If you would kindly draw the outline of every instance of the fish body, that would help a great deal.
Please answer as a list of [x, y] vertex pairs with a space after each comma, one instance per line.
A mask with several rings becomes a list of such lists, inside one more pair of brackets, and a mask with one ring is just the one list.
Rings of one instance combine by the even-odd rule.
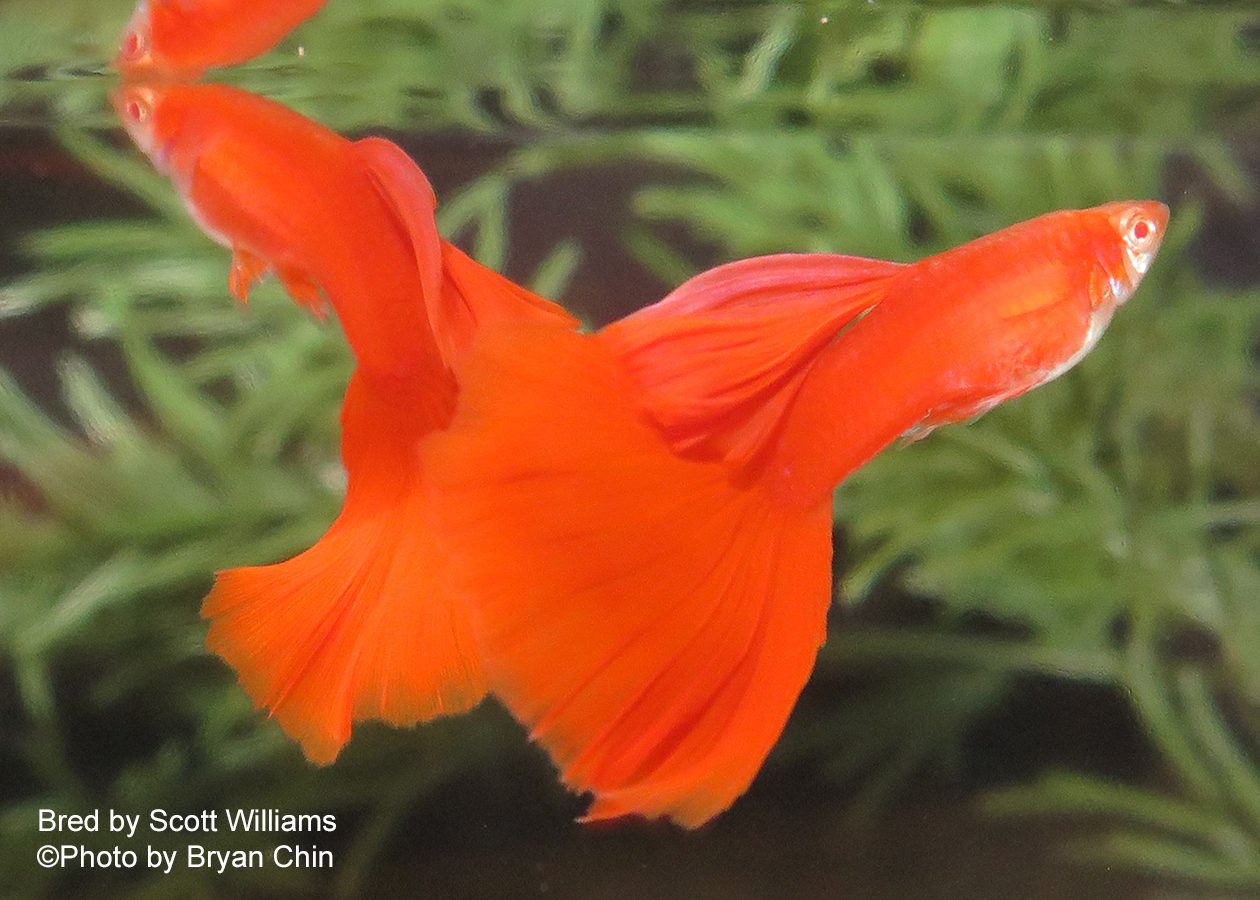
[[296, 300], [317, 311], [331, 302], [361, 367], [386, 378], [443, 377], [426, 299], [435, 304], [441, 293], [441, 240], [432, 216], [437, 201], [424, 174], [394, 145], [374, 137], [353, 143], [283, 106], [230, 87], [218, 85], [123, 86], [114, 97], [116, 109], [134, 140], [161, 172], [169, 177], [190, 213], [206, 233], [232, 250], [231, 291], [243, 302], [253, 282], [273, 271]]
[[[681, 452], [696, 452], [686, 435], [751, 434], [757, 439], [711, 451], [737, 467], [758, 466], [749, 476], [776, 482], [781, 492], [809, 505], [827, 497], [843, 478], [899, 436], [922, 437], [938, 425], [971, 418], [1065, 372], [1096, 343], [1117, 307], [1129, 298], [1152, 261], [1167, 224], [1167, 208], [1156, 202], [1117, 202], [1086, 210], [1051, 212], [907, 266], [832, 255], [777, 255], [722, 266], [686, 283], [658, 305], [676, 310], [667, 315], [652, 306], [607, 327], [601, 337], [631, 369], [647, 411]], [[749, 372], [730, 371], [742, 357], [764, 359], [757, 371], [762, 382], [782, 387], [750, 403], [745, 386]], [[787, 355], [778, 347], [787, 328], [814, 334], [808, 342], [796, 340], [788, 346], [810, 349]], [[769, 279], [774, 302], [767, 303], [754, 278]], [[737, 354], [728, 345], [735, 329], [744, 335]], [[795, 305], [786, 318], [783, 300]]]
[[125, 78], [193, 80], [208, 68], [237, 64], [261, 54], [272, 48], [295, 27], [322, 7], [327, 0], [140, 0], [122, 36], [115, 66]]
[[1100, 338], [1116, 309], [1130, 297], [1152, 260], [1167, 226], [1167, 208], [1155, 202], [1120, 202], [1080, 211], [1062, 211], [1044, 215], [916, 263], [896, 277], [884, 297], [845, 337], [820, 354], [783, 427], [768, 474], [781, 494], [804, 504], [828, 496], [840, 481], [897, 437], [921, 438], [939, 425], [966, 420], [1061, 375], [1082, 358]]
[[360, 367], [366, 376], [407, 380], [452, 367], [478, 326], [494, 318], [537, 317], [570, 329], [575, 322], [563, 309], [476, 263], [440, 237], [434, 218], [436, 199], [426, 176], [404, 152], [390, 141], [372, 137], [353, 142], [274, 102], [227, 85], [125, 85], [112, 96], [118, 115], [138, 147], [169, 177], [192, 217], [210, 237], [233, 250], [230, 291], [243, 302], [252, 283], [273, 272], [295, 300], [318, 312], [331, 303]]
[[1056, 376], [1086, 352], [1148, 267], [1165, 229], [1167, 211], [1157, 203], [1125, 203], [1043, 217], [910, 266], [848, 257], [781, 255], [737, 262], [696, 277], [659, 303], [589, 336], [531, 329], [483, 331], [464, 377], [461, 408], [432, 453], [435, 482], [448, 499], [441, 512], [465, 592], [475, 606], [487, 683], [552, 755], [567, 786], [595, 795], [588, 820], [636, 814], [697, 826], [724, 810], [746, 789], [778, 736], [814, 663], [830, 601], [831, 492], [839, 481], [899, 435], [920, 436], [940, 424], [968, 418]]
[[296, 301], [318, 310], [327, 302], [335, 310], [357, 360], [342, 412], [342, 456], [348, 479], [344, 508], [325, 536], [309, 550], [283, 563], [221, 571], [202, 611], [211, 623], [207, 643], [237, 670], [247, 691], [316, 762], [330, 762], [349, 738], [354, 720], [377, 717], [401, 725], [467, 709], [486, 692], [467, 606], [446, 587], [444, 552], [432, 526], [433, 493], [427, 481], [426, 442], [448, 425], [456, 407], [459, 359], [481, 323], [520, 317], [571, 329], [575, 322], [560, 309], [474, 262], [439, 237], [433, 217], [435, 198], [426, 178], [401, 150], [380, 138], [350, 142], [277, 104], [222, 86], [136, 85], [121, 88], [114, 103], [135, 142], [171, 180], [194, 218], [209, 235], [232, 250], [231, 291], [243, 301], [256, 278], [274, 271]]

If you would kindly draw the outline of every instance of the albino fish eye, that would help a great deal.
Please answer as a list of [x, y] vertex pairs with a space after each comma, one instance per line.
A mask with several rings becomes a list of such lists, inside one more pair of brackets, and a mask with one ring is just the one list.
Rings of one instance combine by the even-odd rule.
[[133, 87], [126, 90], [119, 104], [120, 110], [127, 120], [135, 125], [143, 125], [147, 123], [153, 114], [155, 97], [151, 89], [139, 87]]
[[148, 119], [151, 114], [151, 106], [144, 98], [138, 95], [134, 95], [127, 100], [124, 107], [127, 116], [133, 121], [139, 124], [144, 124]]
[[1130, 265], [1140, 275], [1145, 273], [1153, 260], [1155, 250], [1160, 240], [1158, 224], [1139, 212], [1132, 212], [1121, 221], [1121, 231]]
[[128, 31], [122, 40], [120, 49], [123, 56], [131, 60], [140, 59], [147, 51], [147, 40], [139, 30], [133, 29]]
[[1143, 252], [1148, 250], [1155, 242], [1158, 236], [1158, 226], [1152, 221], [1139, 213], [1134, 213], [1122, 223], [1123, 236], [1126, 243], [1136, 252]]

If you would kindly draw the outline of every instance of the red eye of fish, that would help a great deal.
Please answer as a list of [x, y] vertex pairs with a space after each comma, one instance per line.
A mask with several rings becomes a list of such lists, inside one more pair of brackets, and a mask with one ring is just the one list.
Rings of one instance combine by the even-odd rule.
[[143, 54], [145, 42], [143, 38], [137, 31], [129, 31], [123, 38], [121, 46], [121, 51], [122, 55], [130, 59], [134, 59]]
[[1126, 241], [1136, 252], [1144, 252], [1158, 238], [1158, 226], [1145, 216], [1135, 215], [1128, 222], [1123, 232]]
[[149, 113], [149, 107], [142, 100], [136, 99], [130, 99], [125, 105], [125, 112], [127, 117], [138, 123], [143, 123], [147, 120]]

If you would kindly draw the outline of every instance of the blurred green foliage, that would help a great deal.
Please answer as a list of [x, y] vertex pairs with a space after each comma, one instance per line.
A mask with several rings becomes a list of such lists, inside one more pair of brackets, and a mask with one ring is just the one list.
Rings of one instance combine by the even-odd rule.
[[[311, 321], [275, 288], [261, 289], [245, 310], [226, 300], [227, 253], [207, 242], [148, 164], [110, 134], [104, 80], [84, 76], [107, 60], [131, 3], [12, 0], [0, 7], [0, 123], [45, 127], [91, 170], [148, 206], [146, 218], [97, 218], [26, 234], [20, 249], [32, 268], [0, 289], [0, 316], [64, 307], [81, 342], [115, 348], [139, 401], [122, 400], [82, 355], [68, 350], [58, 364], [68, 421], [0, 377], [0, 640], [0, 882], [18, 896], [221, 896], [304, 889], [314, 883], [271, 869], [245, 871], [238, 880], [181, 868], [167, 878], [89, 877], [33, 866], [35, 809], [197, 810], [236, 806], [336, 812], [344, 823], [331, 890], [354, 896], [403, 817], [447, 780], [503, 759], [518, 738], [493, 710], [406, 733], [364, 728], [336, 767], [313, 771], [275, 728], [259, 720], [225, 668], [205, 655], [197, 607], [213, 569], [290, 557], [316, 540], [339, 506], [336, 415], [350, 361], [336, 330]], [[514, 246], [511, 210], [520, 186], [582, 170], [631, 166], [643, 174], [623, 241], [642, 263], [672, 284], [712, 261], [778, 251], [829, 251], [910, 260], [1051, 209], [1161, 194], [1171, 160], [1189, 161], [1218, 192], [1247, 203], [1255, 190], [1228, 140], [1260, 123], [1260, 16], [1243, 8], [1197, 4], [713, 3], [649, 0], [334, 0], [269, 56], [222, 77], [272, 95], [338, 130], [471, 135], [497, 149], [499, 162], [446, 198], [439, 212], [444, 233], [469, 239], [481, 260], [501, 268]], [[1029, 676], [1094, 683], [1125, 699], [1165, 769], [1155, 783], [1118, 781], [1094, 772], [1050, 772], [987, 797], [991, 814], [1072, 816], [1080, 859], [1149, 872], [1171, 897], [1260, 890], [1260, 489], [1254, 348], [1260, 292], [1207, 286], [1186, 252], [1201, 226], [1200, 197], [1176, 196], [1172, 231], [1152, 273], [1091, 356], [1052, 386], [871, 462], [837, 492], [837, 522], [848, 540], [839, 590], [859, 612], [835, 630], [819, 661], [819, 680], [859, 678], [866, 689], [795, 720], [769, 765], [810, 764], [821, 778], [859, 787], [855, 810], [869, 809], [916, 773], [957, 762], [974, 730]], [[557, 299], [587, 257], [579, 239], [556, 244], [533, 284]], [[932, 614], [909, 625], [860, 611], [887, 593], [932, 597]]]

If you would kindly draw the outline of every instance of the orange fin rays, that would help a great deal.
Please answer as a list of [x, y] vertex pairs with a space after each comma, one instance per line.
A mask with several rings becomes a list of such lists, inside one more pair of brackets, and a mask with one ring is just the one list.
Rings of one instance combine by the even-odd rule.
[[242, 303], [247, 302], [250, 289], [270, 271], [270, 265], [260, 257], [238, 246], [234, 247], [229, 277], [229, 290], [232, 297]]
[[[617, 731], [604, 741], [603, 758], [583, 763], [583, 771], [565, 777], [575, 789], [594, 789], [597, 797], [584, 818], [595, 821], [628, 814], [667, 815], [683, 825], [694, 828], [726, 809], [746, 790], [779, 735], [814, 664], [816, 652], [825, 638], [825, 615], [830, 597], [829, 563], [831, 550], [829, 510], [821, 509], [809, 518], [785, 520], [755, 536], [757, 557], [730, 589], [716, 615], [734, 615], [744, 630], [756, 624], [745, 652], [737, 659], [724, 642], [728, 639], [716, 617], [643, 697], [640, 708], [650, 711], [664, 691], [686, 692], [686, 707], [677, 702], [671, 714], [673, 731], [658, 743], [656, 758], [646, 760], [650, 777], [627, 779], [614, 786], [606, 773], [620, 751], [616, 738], [632, 740], [639, 724], [630, 718], [618, 723]], [[714, 673], [709, 666], [715, 658], [723, 663]]]
[[[813, 665], [816, 650], [823, 640], [829, 595], [830, 522], [825, 509], [805, 518], [769, 509], [757, 495], [733, 522], [732, 543], [708, 549], [715, 568], [689, 598], [688, 607], [710, 603], [705, 619], [687, 623], [681, 614], [662, 619], [640, 641], [657, 643], [666, 629], [691, 629], [688, 643], [672, 655], [661, 654], [659, 671], [648, 685], [565, 771], [565, 781], [578, 790], [595, 789], [597, 797], [586, 818], [609, 818], [630, 813], [667, 815], [688, 826], [699, 825], [731, 804], [748, 786], [779, 733]], [[644, 574], [665, 585], [669, 569]]]
[[[345, 507], [336, 522], [315, 546], [286, 563], [223, 571], [202, 610], [211, 621], [207, 644], [239, 672], [244, 687], [257, 705], [268, 707], [282, 728], [299, 742], [312, 762], [330, 763], [350, 736], [353, 720], [379, 718], [401, 726], [470, 708], [485, 692], [468, 609], [446, 590], [445, 560], [431, 533], [431, 497], [423, 480], [419, 444], [433, 415], [414, 405], [408, 417], [406, 398], [384, 392], [357, 375], [348, 390], [343, 439], [349, 483]], [[396, 417], [389, 426], [381, 423], [387, 408]]]
[[861, 289], [906, 269], [904, 264], [859, 257], [830, 254], [781, 253], [745, 259], [721, 265], [690, 278], [661, 300], [634, 313], [622, 320], [640, 322], [647, 319], [668, 319], [677, 321], [679, 316], [696, 313], [778, 309], [788, 304], [809, 310], [816, 303], [842, 304], [846, 292], [851, 289]]
[[480, 613], [478, 627], [489, 684], [555, 759], [568, 785], [596, 794], [589, 818], [605, 818], [633, 812], [697, 826], [726, 808], [748, 786], [785, 722], [822, 641], [829, 597], [830, 519], [826, 505], [807, 515], [776, 507], [762, 491], [732, 488], [723, 465], [680, 459], [633, 408], [631, 383], [594, 339], [548, 328], [504, 329], [479, 341], [456, 419], [435, 453], [435, 476], [450, 502], [442, 504], [443, 529]]
[[718, 458], [742, 467], [758, 456], [777, 431], [812, 358], [844, 329], [882, 299], [893, 277], [905, 268], [899, 264], [844, 256], [783, 254], [730, 263], [691, 279], [660, 302], [607, 327], [599, 336], [625, 363], [640, 392], [640, 403], [679, 452], [700, 458]]
[[445, 279], [445, 288], [439, 308], [434, 313], [435, 327], [445, 358], [451, 362], [462, 357], [480, 329], [508, 322], [530, 322], [558, 327], [564, 330], [575, 330], [580, 323], [561, 306], [534, 293], [475, 261], [455, 245], [442, 241], [442, 262]]
[[292, 299], [300, 305], [305, 307], [321, 318], [326, 317], [325, 309], [328, 304], [320, 287], [310, 275], [296, 268], [283, 268], [277, 270], [277, 277]]

